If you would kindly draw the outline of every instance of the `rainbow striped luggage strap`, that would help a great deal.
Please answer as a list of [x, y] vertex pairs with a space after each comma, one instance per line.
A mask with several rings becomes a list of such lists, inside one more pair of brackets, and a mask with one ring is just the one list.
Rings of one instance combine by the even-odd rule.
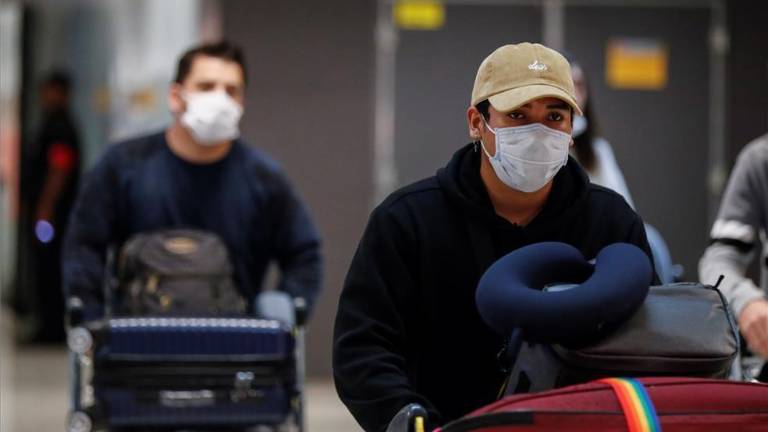
[[620, 403], [626, 419], [629, 432], [660, 432], [661, 428], [659, 422], [654, 406], [643, 385], [635, 379], [627, 378], [605, 378], [597, 381], [610, 385]]

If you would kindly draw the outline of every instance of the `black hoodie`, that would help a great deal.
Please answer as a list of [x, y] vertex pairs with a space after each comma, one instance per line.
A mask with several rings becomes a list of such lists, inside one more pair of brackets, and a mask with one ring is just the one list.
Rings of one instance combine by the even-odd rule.
[[475, 307], [475, 288], [485, 269], [498, 258], [525, 245], [545, 241], [558, 241], [574, 245], [590, 260], [604, 247], [615, 242], [628, 242], [638, 246], [651, 256], [641, 219], [616, 192], [588, 183], [586, 174], [573, 159], [556, 175], [551, 192], [542, 211], [525, 227], [512, 224], [496, 214], [480, 176], [480, 153], [475, 145], [468, 145], [456, 152], [447, 166], [431, 177], [396, 191], [373, 211], [348, 273], [340, 300], [335, 324], [333, 362], [335, 383], [341, 399], [366, 431], [383, 431], [396, 412], [409, 403], [420, 403], [428, 409], [430, 424], [438, 425], [453, 420], [495, 400], [505, 377], [496, 359], [504, 341], [482, 321]]

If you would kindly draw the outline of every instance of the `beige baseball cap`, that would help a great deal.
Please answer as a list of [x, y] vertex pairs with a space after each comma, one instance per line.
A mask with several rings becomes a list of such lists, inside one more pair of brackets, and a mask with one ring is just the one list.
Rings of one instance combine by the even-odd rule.
[[478, 70], [473, 89], [471, 102], [473, 106], [482, 101], [487, 99], [496, 110], [507, 113], [535, 99], [546, 97], [555, 97], [569, 104], [577, 114], [583, 115], [576, 101], [570, 66], [567, 60], [558, 52], [540, 44], [521, 43], [514, 45], [506, 45], [497, 49], [482, 62]]

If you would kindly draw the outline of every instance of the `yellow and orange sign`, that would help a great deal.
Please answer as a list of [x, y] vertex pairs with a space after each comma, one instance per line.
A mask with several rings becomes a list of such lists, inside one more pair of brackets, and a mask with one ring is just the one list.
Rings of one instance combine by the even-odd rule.
[[607, 84], [611, 87], [617, 89], [644, 90], [660, 90], [666, 87], [668, 79], [668, 50], [665, 44], [656, 39], [636, 38], [613, 38], [608, 41], [606, 52], [606, 63], [605, 76]]
[[395, 24], [400, 28], [406, 30], [436, 30], [443, 26], [445, 22], [445, 8], [441, 1], [433, 0], [399, 0], [394, 4], [393, 15]]

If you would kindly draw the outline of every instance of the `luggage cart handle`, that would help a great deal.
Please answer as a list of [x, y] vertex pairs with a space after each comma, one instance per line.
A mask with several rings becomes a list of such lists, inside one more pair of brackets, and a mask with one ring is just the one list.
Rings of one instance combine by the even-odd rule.
[[419, 404], [414, 403], [406, 406], [399, 411], [393, 418], [385, 432], [426, 432], [426, 425], [427, 413], [425, 408]]
[[88, 322], [99, 320], [104, 317], [104, 308], [99, 305], [87, 305], [80, 297], [74, 296], [70, 296], [66, 302], [65, 326], [70, 329], [83, 325]]
[[74, 328], [78, 326], [83, 323], [84, 319], [84, 304], [82, 300], [78, 297], [73, 296], [68, 298], [67, 304], [66, 313], [66, 324], [68, 328]]
[[301, 297], [295, 297], [293, 301], [296, 323], [297, 327], [303, 327], [305, 324], [308, 316], [308, 306], [305, 298]]
[[414, 420], [414, 432], [425, 432], [424, 419], [425, 418], [421, 416], [417, 416]]

